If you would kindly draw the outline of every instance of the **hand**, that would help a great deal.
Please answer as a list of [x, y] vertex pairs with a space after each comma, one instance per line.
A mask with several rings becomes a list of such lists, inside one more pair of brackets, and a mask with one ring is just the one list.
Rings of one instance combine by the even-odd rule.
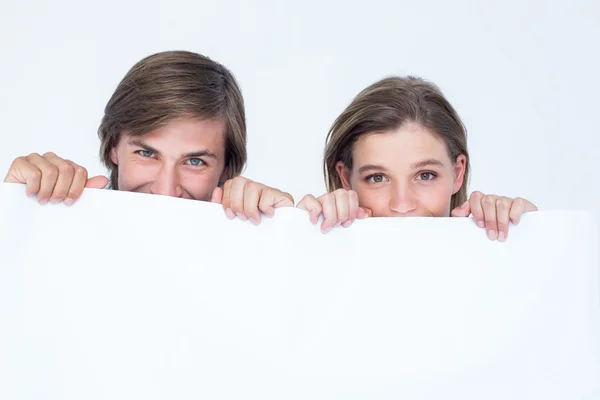
[[472, 213], [474, 220], [480, 228], [485, 228], [488, 236], [490, 240], [506, 241], [508, 235], [509, 221], [517, 226], [523, 213], [529, 212], [538, 211], [537, 207], [529, 201], [518, 197], [514, 199], [506, 197], [502, 197], [494, 195], [485, 195], [478, 191], [474, 191], [471, 195], [468, 201], [451, 211], [451, 216], [456, 217], [467, 217]]
[[314, 224], [318, 223], [319, 216], [323, 213], [324, 219], [321, 225], [321, 231], [326, 234], [332, 227], [337, 226], [349, 227], [353, 223], [355, 219], [362, 219], [372, 216], [371, 210], [365, 208], [359, 207], [359, 203], [357, 193], [351, 190], [337, 189], [336, 191], [325, 194], [317, 198], [310, 194], [306, 195], [298, 204], [297, 207], [309, 212], [310, 221]]
[[223, 204], [222, 205], [228, 218], [232, 219], [238, 217], [243, 220], [251, 219], [249, 220], [257, 226], [261, 220], [261, 212], [271, 217], [274, 215], [274, 209], [282, 207], [294, 207], [294, 199], [290, 194], [281, 191], [250, 180], [243, 177], [239, 176], [225, 182], [223, 190], [218, 187], [213, 191], [211, 202]]
[[4, 182], [27, 184], [26, 193], [30, 196], [37, 194], [37, 199], [40, 204], [45, 204], [49, 201], [54, 204], [63, 201], [65, 205], [72, 205], [81, 195], [84, 188], [104, 188], [108, 183], [108, 179], [103, 176], [98, 176], [88, 179], [88, 174], [86, 169], [68, 160], [62, 159], [52, 152], [41, 155], [34, 153], [27, 156], [15, 158], [6, 177]]

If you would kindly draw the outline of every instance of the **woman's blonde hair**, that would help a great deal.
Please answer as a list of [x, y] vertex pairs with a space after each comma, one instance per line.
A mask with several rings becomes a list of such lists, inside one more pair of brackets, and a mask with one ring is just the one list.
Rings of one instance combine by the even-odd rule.
[[336, 170], [336, 164], [341, 160], [347, 168], [352, 169], [352, 153], [354, 145], [359, 137], [366, 134], [394, 130], [409, 122], [417, 123], [433, 132], [445, 142], [450, 157], [454, 163], [459, 155], [464, 155], [466, 159], [463, 184], [460, 189], [451, 199], [451, 209], [462, 205], [467, 199], [467, 187], [470, 167], [467, 146], [466, 128], [457, 113], [436, 85], [416, 77], [388, 77], [371, 85], [359, 93], [350, 104], [335, 121], [327, 135], [323, 169], [327, 190], [331, 192], [342, 187], [342, 182]]

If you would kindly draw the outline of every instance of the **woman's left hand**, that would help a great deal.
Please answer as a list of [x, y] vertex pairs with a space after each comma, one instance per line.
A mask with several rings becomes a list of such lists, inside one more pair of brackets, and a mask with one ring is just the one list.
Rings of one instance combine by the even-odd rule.
[[467, 202], [451, 211], [451, 217], [468, 217], [471, 213], [475, 221], [480, 228], [485, 228], [488, 236], [490, 240], [506, 241], [508, 235], [509, 223], [518, 224], [522, 215], [527, 212], [538, 211], [537, 207], [529, 201], [519, 197], [514, 199], [495, 195], [486, 195], [478, 191], [474, 191]]

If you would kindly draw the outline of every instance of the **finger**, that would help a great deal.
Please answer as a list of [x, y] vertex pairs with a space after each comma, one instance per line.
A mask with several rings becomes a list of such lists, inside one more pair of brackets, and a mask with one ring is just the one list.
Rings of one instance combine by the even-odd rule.
[[210, 203], [222, 204], [223, 196], [223, 189], [217, 186], [213, 191], [211, 197]]
[[496, 202], [496, 210], [498, 233], [498, 239], [501, 243], [507, 239], [509, 227], [509, 213], [513, 204], [513, 199], [506, 197], [499, 197]]
[[224, 186], [222, 200], [222, 205], [225, 211], [226, 216], [230, 219], [231, 219], [235, 218], [236, 214], [231, 210], [230, 204], [230, 200], [231, 188], [233, 183], [232, 179], [225, 181]]
[[49, 201], [55, 204], [60, 202], [66, 199], [71, 187], [75, 183], [78, 185], [74, 188], [74, 192], [81, 194], [87, 178], [87, 172], [86, 170], [82, 181], [80, 176], [78, 181], [74, 182], [75, 173], [75, 166], [70, 161], [61, 159], [52, 153], [45, 156], [45, 158], [58, 168], [58, 176], [51, 195]]
[[85, 185], [85, 188], [98, 189], [102, 189], [106, 187], [108, 185], [109, 181], [107, 177], [100, 175], [88, 179]]
[[514, 201], [509, 214], [511, 222], [516, 225], [519, 223], [522, 215], [527, 212], [533, 212], [538, 211], [538, 208], [532, 203], [527, 200], [523, 199], [524, 198], [517, 197]]
[[38, 168], [41, 172], [41, 176], [39, 190], [37, 194], [38, 203], [43, 204], [47, 203], [53, 191], [59, 175], [58, 167], [40, 155], [34, 153], [27, 157], [29, 162]]
[[245, 214], [244, 207], [244, 203], [245, 187], [248, 182], [248, 180], [242, 177], [235, 177], [232, 181], [229, 200], [231, 209], [239, 218], [243, 220], [247, 220], [248, 218]]
[[496, 209], [496, 202], [499, 196], [491, 195], [487, 195], [483, 197], [481, 203], [483, 208], [485, 224], [485, 229], [486, 227], [488, 237], [492, 240], [497, 240], [498, 231]]
[[294, 207], [294, 200], [292, 195], [286, 192], [283, 192], [277, 189], [271, 189], [273, 197], [273, 208]]
[[309, 194], [303, 197], [296, 207], [304, 210], [309, 212], [309, 216], [311, 223], [316, 224], [320, 215], [322, 212], [322, 205], [313, 195]]
[[38, 193], [40, 188], [42, 173], [41, 175], [41, 170], [30, 162], [27, 157], [19, 157], [14, 160], [4, 181], [11, 183], [15, 183], [26, 184], [26, 195], [31, 196]]
[[335, 196], [331, 193], [327, 193], [318, 199], [322, 205], [322, 212], [324, 216], [324, 220], [321, 226], [321, 231], [326, 234], [332, 227], [336, 225], [337, 221], [337, 213], [336, 200]]
[[345, 222], [349, 219], [349, 196], [347, 191], [343, 189], [339, 189], [332, 193], [335, 198], [337, 213], [337, 219], [336, 226], [338, 226]]
[[485, 223], [484, 212], [482, 202], [484, 195], [482, 192], [476, 191], [471, 194], [469, 201], [469, 205], [472, 216], [476, 224], [481, 228], [485, 228]]
[[244, 189], [243, 206], [244, 214], [250, 219], [253, 224], [257, 225], [260, 223], [261, 219], [259, 208], [259, 202], [262, 196], [265, 196], [265, 192], [264, 190], [265, 186], [255, 182], [249, 182], [245, 185]]
[[[356, 192], [352, 190], [347, 191], [348, 199], [348, 217], [346, 221], [341, 224], [345, 228], [349, 227], [355, 220], [358, 217], [359, 205], [358, 197]], [[338, 212], [339, 215], [339, 209]]]
[[468, 217], [471, 213], [471, 209], [469, 201], [468, 200], [460, 206], [455, 208], [451, 211], [451, 217]]
[[260, 197], [259, 206], [260, 211], [271, 217], [274, 215], [274, 209], [284, 207], [293, 207], [294, 205], [293, 197], [289, 194], [273, 188], [265, 187]]
[[[74, 170], [72, 182], [68, 192], [64, 201], [64, 205], [72, 205], [81, 195], [87, 182], [87, 170], [84, 168], [74, 164]], [[53, 199], [57, 195], [53, 192]], [[56, 193], [56, 187], [55, 190]]]

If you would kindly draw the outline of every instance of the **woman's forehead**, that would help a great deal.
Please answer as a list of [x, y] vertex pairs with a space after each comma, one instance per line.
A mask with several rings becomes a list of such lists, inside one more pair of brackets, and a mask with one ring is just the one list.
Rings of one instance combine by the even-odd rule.
[[357, 162], [361, 159], [369, 158], [392, 159], [402, 159], [409, 163], [424, 157], [431, 158], [448, 158], [447, 151], [445, 144], [441, 138], [428, 130], [411, 126], [403, 127], [392, 131], [380, 132], [363, 135], [356, 141], [353, 151], [353, 157]]

